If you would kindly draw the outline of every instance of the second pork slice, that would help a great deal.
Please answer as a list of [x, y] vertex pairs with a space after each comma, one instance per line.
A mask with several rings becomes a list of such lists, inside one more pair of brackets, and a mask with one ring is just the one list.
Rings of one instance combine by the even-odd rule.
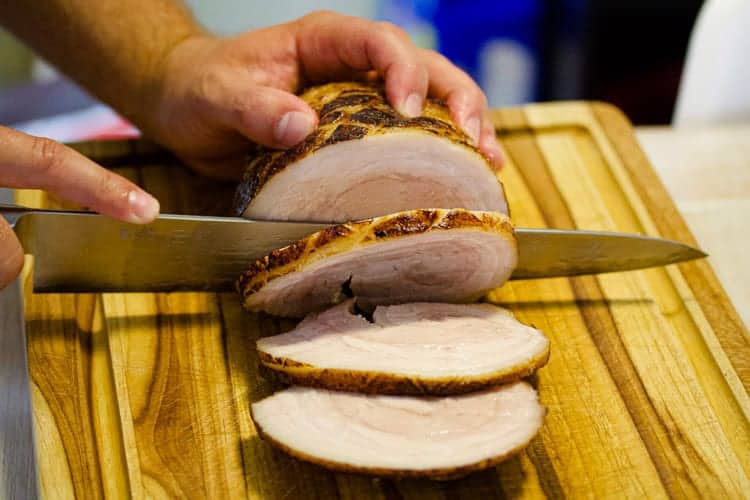
[[501, 213], [442, 210], [416, 210], [330, 227], [254, 262], [237, 282], [245, 307], [252, 311], [261, 311], [279, 316], [298, 317], [323, 310], [353, 295], [361, 306], [368, 310], [376, 305], [415, 302], [469, 302], [502, 285], [510, 276], [517, 263], [517, 245], [512, 225], [507, 217]]

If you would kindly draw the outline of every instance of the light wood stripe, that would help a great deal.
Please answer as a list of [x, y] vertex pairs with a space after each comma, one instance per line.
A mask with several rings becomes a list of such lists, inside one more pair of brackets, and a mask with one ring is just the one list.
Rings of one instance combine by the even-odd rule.
[[[619, 139], [612, 142], [612, 146], [621, 159], [628, 158], [623, 163], [637, 192], [649, 208], [649, 212], [660, 232], [666, 237], [695, 244], [695, 240], [670, 198], [660, 179], [651, 167], [644, 153], [637, 143], [627, 120], [617, 109], [607, 105], [597, 104], [591, 106], [591, 111], [605, 134]], [[707, 260], [679, 265], [684, 277], [697, 299], [696, 304], [700, 306], [713, 328], [724, 353], [729, 358], [744, 387], [746, 392], [750, 392], [750, 334], [729, 300], [725, 299], [725, 293]]]

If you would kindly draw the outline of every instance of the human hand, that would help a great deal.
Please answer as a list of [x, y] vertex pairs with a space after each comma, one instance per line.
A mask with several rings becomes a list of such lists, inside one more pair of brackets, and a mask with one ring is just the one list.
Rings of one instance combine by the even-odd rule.
[[454, 119], [498, 167], [502, 161], [493, 126], [486, 114], [486, 98], [474, 81], [439, 53], [414, 47], [404, 31], [388, 23], [379, 23], [329, 12], [316, 12], [293, 22], [246, 33], [232, 38], [221, 39], [203, 35], [188, 38], [172, 50], [164, 66], [163, 82], [149, 133], [201, 173], [235, 179], [241, 174], [250, 140], [270, 147], [285, 148], [298, 143], [314, 129], [318, 119], [313, 110], [293, 93], [304, 85], [327, 81], [382, 76], [390, 104], [407, 116], [419, 115], [427, 94], [446, 100]]
[[[77, 203], [108, 216], [131, 223], [146, 223], [154, 219], [159, 211], [159, 204], [155, 199], [130, 181], [103, 168], [70, 148], [48, 139], [30, 136], [8, 128], [0, 126], [0, 187], [43, 189], [63, 199]], [[10, 283], [20, 271], [23, 264], [23, 250], [11, 227], [0, 216], [0, 289]]]

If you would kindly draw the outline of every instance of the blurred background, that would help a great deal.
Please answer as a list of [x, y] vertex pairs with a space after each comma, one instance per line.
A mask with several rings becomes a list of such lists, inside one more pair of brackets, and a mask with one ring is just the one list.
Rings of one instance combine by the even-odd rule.
[[[419, 46], [437, 49], [472, 75], [483, 87], [492, 106], [511, 106], [529, 102], [568, 99], [597, 99], [611, 102], [618, 106], [637, 124], [663, 124], [671, 121], [691, 31], [702, 3], [698, 0], [335, 0], [321, 1], [285, 0], [273, 2], [257, 0], [187, 0], [201, 22], [216, 33], [229, 34], [295, 19], [315, 9], [329, 9], [373, 19], [388, 20], [405, 28]], [[6, 33], [0, 31], [0, 123], [15, 125], [28, 131], [67, 140], [128, 133], [130, 129], [107, 108], [98, 104]], [[39, 119], [57, 116], [63, 121]]]

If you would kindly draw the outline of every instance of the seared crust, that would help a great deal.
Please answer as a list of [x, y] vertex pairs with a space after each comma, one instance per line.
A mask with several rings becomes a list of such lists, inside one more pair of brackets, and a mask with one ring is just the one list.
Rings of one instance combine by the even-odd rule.
[[320, 118], [318, 128], [298, 145], [283, 151], [256, 146], [250, 155], [250, 161], [242, 181], [235, 194], [233, 205], [235, 213], [239, 217], [269, 179], [289, 165], [324, 147], [344, 141], [348, 141], [399, 130], [415, 130], [445, 138], [483, 156], [489, 168], [493, 168], [487, 158], [472, 145], [467, 135], [453, 124], [448, 107], [441, 101], [431, 98], [426, 101], [422, 115], [414, 118], [406, 118], [393, 109], [387, 101], [382, 85], [351, 82], [339, 82], [309, 88], [299, 96], [316, 111]]
[[[443, 481], [458, 479], [472, 473], [482, 471], [498, 464], [524, 450], [536, 436], [536, 434], [523, 444], [510, 450], [503, 454], [459, 467], [418, 470], [412, 469], [390, 469], [374, 467], [359, 467], [346, 463], [331, 461], [309, 455], [298, 450], [293, 449], [269, 436], [255, 418], [251, 404], [250, 411], [258, 436], [292, 457], [321, 466], [330, 470], [351, 473], [358, 473], [386, 477], [409, 478], [426, 478]], [[543, 407], [544, 414], [541, 419], [546, 417], [547, 409]]]
[[243, 304], [247, 307], [247, 298], [271, 281], [279, 277], [302, 269], [319, 260], [356, 248], [406, 236], [450, 229], [461, 229], [503, 233], [512, 240], [517, 252], [517, 247], [512, 224], [506, 215], [493, 212], [468, 211], [461, 209], [428, 209], [408, 211], [351, 223], [335, 225], [313, 234], [291, 245], [275, 250], [265, 257], [258, 259], [250, 265], [249, 269], [241, 275], [237, 282], [237, 289], [242, 297]]
[[375, 394], [404, 395], [426, 395], [441, 396], [463, 394], [517, 381], [530, 375], [547, 363], [549, 356], [549, 343], [545, 350], [521, 364], [479, 376], [469, 376], [429, 378], [396, 374], [384, 372], [321, 368], [282, 357], [274, 357], [259, 349], [258, 354], [261, 362], [276, 379], [285, 384], [293, 384], [334, 390]]

